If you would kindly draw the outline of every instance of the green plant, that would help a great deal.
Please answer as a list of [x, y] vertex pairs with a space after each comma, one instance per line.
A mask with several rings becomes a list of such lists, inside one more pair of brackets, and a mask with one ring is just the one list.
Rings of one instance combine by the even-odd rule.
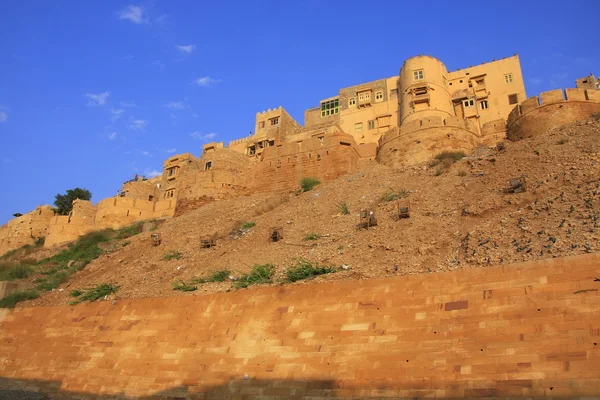
[[330, 266], [320, 265], [318, 263], [314, 263], [308, 260], [300, 258], [301, 259], [296, 259], [296, 262], [295, 266], [288, 268], [286, 272], [286, 276], [288, 281], [293, 282], [300, 280], [307, 279], [311, 279], [319, 275], [327, 274], [335, 272], [335, 268]]
[[318, 240], [321, 236], [320, 234], [316, 233], [308, 233], [304, 235], [303, 240], [305, 241]]
[[257, 224], [254, 222], [243, 222], [240, 228], [242, 230], [248, 230], [255, 226]]
[[178, 291], [189, 292], [197, 290], [197, 286], [193, 286], [186, 283], [182, 280], [180, 278], [177, 282], [172, 282], [172, 289]]
[[250, 273], [243, 275], [239, 280], [234, 282], [234, 287], [239, 288], [245, 288], [251, 285], [264, 283], [268, 283], [272, 282], [272, 278], [274, 274], [275, 270], [275, 266], [272, 264], [266, 264], [262, 265], [254, 265]]
[[16, 264], [9, 266], [3, 267], [7, 264], [1, 264], [4, 266], [0, 266], [0, 280], [7, 281], [11, 281], [20, 279], [24, 279], [28, 277], [33, 274], [34, 270], [31, 266], [27, 265]]
[[562, 137], [558, 142], [559, 145], [562, 145], [568, 143], [568, 138], [564, 137]]
[[126, 241], [122, 243], [121, 246], [124, 247], [125, 247], [131, 243], [130, 241]]
[[300, 182], [301, 187], [303, 192], [307, 192], [313, 189], [316, 185], [320, 184], [320, 182], [318, 179], [310, 177], [304, 177]]
[[83, 292], [79, 297], [79, 302], [88, 301], [92, 302], [109, 295], [118, 291], [119, 287], [111, 283], [103, 283], [94, 287], [86, 289]]
[[31, 300], [38, 298], [39, 294], [34, 290], [27, 290], [25, 291], [20, 291], [14, 292], [6, 296], [0, 300], [0, 308], [14, 308], [16, 304], [22, 301]]
[[201, 284], [211, 282], [223, 282], [228, 279], [229, 275], [231, 274], [231, 270], [223, 269], [225, 270], [221, 270], [213, 272], [208, 278], [201, 277], [193, 278], [190, 283], [194, 283]]
[[466, 157], [466, 154], [462, 151], [445, 151], [440, 153], [435, 156], [435, 159], [441, 161], [439, 162], [443, 162], [446, 158], [447, 159], [451, 160], [453, 164], [454, 163], [460, 160], [465, 157]]
[[391, 201], [408, 196], [409, 192], [405, 189], [401, 189], [397, 192], [395, 192], [392, 188], [388, 188], [382, 195], [380, 198], [381, 201]]
[[44, 245], [45, 241], [45, 237], [37, 237], [36, 239], [35, 237], [34, 245], [37, 247], [42, 247]]
[[69, 294], [70, 297], [78, 297], [82, 295], [83, 293], [83, 291], [76, 289], [72, 290], [71, 290]]
[[58, 287], [63, 283], [69, 279], [70, 273], [62, 271], [49, 276], [37, 284], [36, 289], [40, 291], [49, 291]]
[[347, 215], [350, 214], [349, 208], [346, 202], [344, 201], [343, 201], [338, 204], [338, 209], [339, 209], [341, 214], [343, 215]]
[[163, 260], [167, 260], [175, 259], [179, 260], [182, 256], [183, 255], [179, 252], [174, 250], [168, 250], [163, 257]]

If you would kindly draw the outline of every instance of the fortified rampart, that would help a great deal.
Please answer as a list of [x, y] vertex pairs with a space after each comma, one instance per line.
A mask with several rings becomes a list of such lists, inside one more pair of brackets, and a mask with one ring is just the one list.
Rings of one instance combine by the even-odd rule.
[[452, 117], [443, 118], [439, 117], [428, 117], [430, 118], [413, 120], [405, 124], [400, 128], [393, 129], [387, 132], [380, 140], [377, 156], [377, 161], [382, 164], [394, 167], [398, 166], [423, 162], [429, 160], [435, 155], [444, 151], [463, 151], [467, 153], [473, 150], [479, 143], [479, 137], [475, 124], [469, 120]]
[[253, 191], [258, 192], [279, 192], [297, 189], [302, 178], [309, 177], [317, 178], [323, 181], [331, 180], [343, 175], [354, 172], [357, 168], [360, 155], [355, 149], [355, 143], [352, 136], [340, 133], [329, 133], [319, 137], [312, 137], [300, 142], [287, 142], [277, 147], [269, 148], [264, 151], [262, 161], [254, 168]]
[[248, 398], [333, 398], [342, 399], [403, 398], [596, 398], [600, 392], [598, 372], [600, 356], [600, 298], [594, 278], [600, 274], [600, 255], [592, 254], [509, 265], [372, 280], [339, 281], [312, 285], [308, 295], [305, 285], [277, 286], [206, 295], [107, 301], [69, 306], [25, 308], [0, 311], [0, 389], [19, 388], [63, 398], [69, 393], [88, 397], [185, 398], [223, 399]]
[[544, 134], [550, 130], [578, 120], [583, 120], [594, 114], [600, 113], [600, 91], [589, 89], [559, 89], [541, 93], [539, 97], [535, 96], [527, 99], [513, 109], [508, 117], [508, 139], [515, 141]]
[[49, 206], [40, 206], [30, 212], [22, 215], [11, 220], [6, 224], [0, 227], [0, 255], [6, 252], [29, 244], [33, 244], [37, 238], [45, 237], [48, 233], [48, 224], [55, 214], [54, 209]]

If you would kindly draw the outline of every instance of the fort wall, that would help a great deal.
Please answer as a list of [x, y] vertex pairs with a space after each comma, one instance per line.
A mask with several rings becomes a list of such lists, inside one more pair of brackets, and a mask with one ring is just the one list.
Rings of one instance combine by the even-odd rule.
[[469, 154], [479, 143], [479, 137], [476, 133], [476, 127], [473, 121], [451, 117], [443, 118], [435, 116], [419, 120], [413, 120], [405, 124], [400, 128], [392, 129], [381, 137], [376, 159], [379, 163], [393, 167], [424, 162], [429, 160], [440, 152], [447, 151], [463, 151]]
[[600, 298], [592, 279], [600, 270], [600, 254], [593, 254], [508, 265], [372, 280], [335, 281], [312, 285], [308, 295], [305, 285], [266, 287], [217, 294], [106, 301], [70, 306], [0, 309], [0, 389], [21, 388], [63, 398], [68, 394], [154, 398], [270, 398], [353, 399], [390, 398], [595, 398], [600, 391], [598, 376], [600, 357]]
[[297, 189], [302, 178], [309, 177], [317, 178], [322, 181], [332, 180], [342, 175], [354, 172], [358, 166], [359, 154], [355, 149], [356, 145], [352, 136], [340, 133], [325, 134], [322, 138], [313, 137], [300, 142], [285, 142], [281, 146], [265, 149], [262, 162], [256, 165], [253, 171], [252, 192], [279, 192]]
[[550, 130], [578, 120], [583, 120], [595, 114], [600, 113], [600, 91], [585, 89], [558, 89], [542, 93], [538, 96], [531, 97], [514, 107], [508, 117], [508, 132], [507, 137], [511, 140], [515, 141], [544, 134]]
[[21, 216], [10, 220], [7, 224], [0, 226], [0, 255], [28, 244], [34, 244], [36, 238], [45, 237], [48, 233], [48, 227], [50, 220], [54, 217], [55, 213], [52, 207], [46, 205], [37, 207], [32, 211]]

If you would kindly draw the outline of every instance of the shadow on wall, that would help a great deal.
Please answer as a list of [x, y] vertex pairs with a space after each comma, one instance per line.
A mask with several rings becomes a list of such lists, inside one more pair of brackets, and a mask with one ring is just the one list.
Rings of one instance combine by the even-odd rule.
[[[64, 391], [60, 390], [61, 383], [57, 381], [23, 380], [0, 378], [0, 400], [53, 400], [57, 399], [74, 400], [115, 400], [120, 399], [155, 400], [212, 399], [216, 400], [227, 399], [298, 399], [311, 398], [346, 399], [351, 398], [356, 400], [367, 399], [417, 399], [434, 397], [448, 400], [470, 398], [493, 398], [509, 395], [514, 397], [515, 390], [503, 390], [501, 382], [494, 388], [457, 389], [458, 393], [446, 395], [447, 390], [434, 388], [434, 382], [411, 382], [403, 383], [401, 378], [391, 380], [390, 385], [371, 387], [366, 386], [338, 387], [338, 382], [331, 380], [312, 380], [238, 379], [231, 378], [227, 384], [215, 386], [209, 386], [201, 392], [195, 387], [182, 385], [158, 392], [149, 396], [126, 395], [122, 393], [106, 394], [96, 394]], [[581, 397], [565, 395], [567, 396], [552, 396], [553, 399], [572, 399]], [[584, 398], [598, 398], [587, 396]]]

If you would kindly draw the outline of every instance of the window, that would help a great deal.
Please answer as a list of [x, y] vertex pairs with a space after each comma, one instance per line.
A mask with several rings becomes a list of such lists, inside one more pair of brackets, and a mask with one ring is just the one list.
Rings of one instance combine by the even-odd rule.
[[273, 147], [275, 145], [275, 141], [274, 140], [270, 140], [269, 142], [268, 140], [268, 146]]
[[398, 96], [398, 89], [392, 89], [390, 92], [390, 98], [397, 98]]
[[482, 79], [478, 79], [474, 82], [476, 82], [477, 86], [483, 86], [485, 85], [485, 81], [484, 78], [480, 78]]
[[420, 70], [413, 71], [413, 74], [414, 80], [419, 80], [424, 79], [424, 73], [422, 69]]
[[484, 100], [480, 102], [480, 107], [483, 111], [483, 109], [488, 109], [488, 101], [486, 100]]
[[254, 155], [256, 151], [256, 147], [254, 146], [252, 146], [248, 148], [249, 150], [248, 154], [250, 155]]
[[353, 106], [356, 105], [356, 99], [355, 97], [351, 97], [349, 100], [349, 106]]
[[375, 129], [375, 120], [369, 120], [368, 123], [368, 129], [370, 130]]
[[154, 197], [155, 196], [149, 195], [148, 198], [149, 201], [153, 201]]
[[471, 107], [474, 106], [474, 100], [472, 99], [467, 100], [463, 101], [463, 104], [465, 108]]
[[510, 105], [517, 104], [518, 102], [518, 94], [511, 94], [509, 95], [508, 96], [508, 100]]
[[260, 121], [259, 124], [259, 129], [261, 129], [265, 127], [265, 123], [264, 121]]
[[414, 94], [418, 96], [419, 95], [423, 95], [427, 94], [428, 90], [427, 86], [422, 86], [424, 87], [419, 87], [414, 89]]
[[211, 161], [207, 162], [205, 164], [205, 171], [207, 171], [211, 169], [212, 163]]
[[505, 83], [511, 83], [513, 82], [513, 78], [512, 73], [508, 73], [510, 74], [505, 74], [504, 77]]
[[171, 189], [166, 191], [165, 196], [166, 198], [170, 198], [174, 197], [174, 189]]
[[168, 177], [174, 176], [176, 173], [176, 169], [178, 168], [174, 167], [168, 170]]
[[359, 100], [361, 102], [365, 101], [370, 100], [370, 91], [366, 91], [358, 94]]
[[279, 121], [279, 117], [277, 117], [269, 119], [270, 123], [270, 125], [275, 126], [273, 125], [278, 125]]
[[376, 94], [376, 101], [382, 101], [383, 99], [383, 91], [377, 91]]
[[335, 100], [326, 101], [321, 103], [321, 116], [324, 117], [336, 114], [340, 113], [339, 112], [339, 99], [333, 99]]
[[363, 129], [363, 125], [361, 121], [360, 123], [355, 123], [355, 133], [360, 134], [358, 133], [362, 133]]

